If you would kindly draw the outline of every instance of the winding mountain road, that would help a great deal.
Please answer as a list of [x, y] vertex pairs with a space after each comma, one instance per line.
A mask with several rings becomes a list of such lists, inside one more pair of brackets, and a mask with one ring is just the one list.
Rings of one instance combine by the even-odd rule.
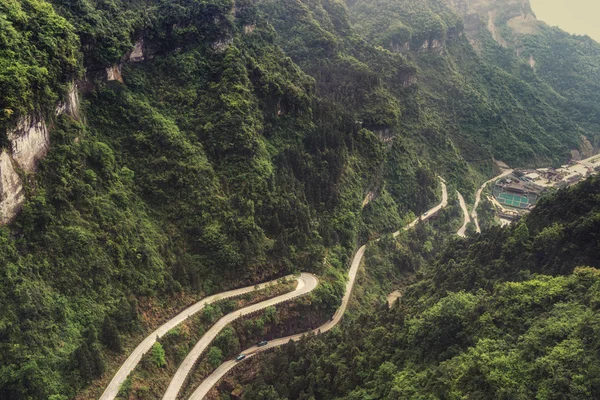
[[[304, 336], [310, 333], [323, 333], [329, 331], [340, 322], [347, 307], [358, 270], [366, 249], [366, 245], [362, 245], [356, 253], [349, 272], [349, 279], [346, 285], [346, 290], [340, 306], [331, 320], [317, 328], [310, 331], [273, 340], [266, 345], [261, 347], [254, 346], [241, 352], [246, 355], [246, 359], [250, 358], [258, 353], [272, 348], [282, 346], [290, 341], [295, 341], [299, 340]], [[210, 376], [205, 379], [189, 398], [190, 399], [198, 400], [203, 399], [210, 390], [222, 377], [240, 362], [233, 360], [229, 360], [219, 366]]]
[[[366, 249], [366, 244], [359, 248], [354, 257], [350, 268], [348, 281], [346, 285], [346, 290], [340, 306], [335, 313], [332, 319], [319, 327], [310, 331], [270, 341], [266, 346], [260, 347], [254, 346], [242, 352], [247, 357], [239, 362], [232, 360], [227, 361], [220, 365], [210, 376], [205, 379], [189, 398], [191, 400], [202, 400], [215, 384], [232, 369], [241, 362], [246, 360], [263, 351], [286, 344], [290, 341], [296, 341], [309, 333], [323, 333], [329, 331], [340, 322], [348, 305], [358, 270]], [[446, 185], [442, 178], [440, 178], [440, 183], [442, 187], [442, 202], [406, 226], [403, 230], [407, 230], [413, 227], [421, 221], [428, 220], [448, 204], [448, 198]], [[164, 396], [162, 400], [169, 399], [174, 400], [176, 397], [168, 397]], [[394, 237], [398, 236], [401, 231], [394, 233]]]
[[285, 302], [309, 293], [317, 287], [318, 283], [318, 278], [312, 274], [306, 273], [302, 273], [298, 280], [298, 285], [296, 290], [235, 311], [226, 315], [217, 321], [200, 339], [180, 365], [169, 385], [162, 399], [175, 400], [185, 380], [199, 358], [221, 331], [229, 324], [238, 318], [280, 303]]
[[459, 200], [460, 206], [463, 212], [464, 220], [463, 224], [459, 230], [457, 231], [457, 235], [461, 237], [466, 237], [466, 228], [470, 220], [469, 214], [466, 205], [465, 201], [461, 193], [457, 191], [457, 195]]
[[[269, 282], [237, 289], [221, 293], [207, 297], [198, 302], [181, 312], [176, 316], [162, 325], [145, 338], [134, 350], [117, 372], [101, 396], [99, 400], [113, 400], [117, 395], [122, 384], [137, 365], [144, 354], [150, 350], [155, 343], [157, 339], [161, 337], [191, 316], [202, 310], [206, 305], [228, 298], [238, 296], [258, 290], [263, 289], [271, 285], [277, 284], [279, 280], [274, 280]], [[295, 291], [289, 293], [296, 293], [300, 288], [301, 281], [304, 282], [302, 274], [298, 279], [299, 284]], [[288, 279], [294, 277], [289, 275]]]
[[[163, 399], [175, 400], [184, 382], [197, 360], [225, 326], [242, 316], [247, 315], [282, 302], [288, 301], [311, 292], [318, 286], [318, 278], [308, 273], [302, 273], [297, 279], [299, 284], [294, 291], [276, 297], [235, 311], [221, 318], [209, 329], [197, 343], [182, 363], [171, 381]], [[100, 400], [115, 400], [121, 386], [140, 361], [144, 354], [148, 352], [159, 338], [191, 316], [202, 310], [205, 306], [220, 300], [252, 292], [276, 284], [278, 279], [261, 284], [233, 290], [210, 296], [189, 307], [162, 325], [143, 340], [130, 355], [117, 372], [101, 396]], [[247, 359], [262, 351], [294, 341], [311, 332], [322, 333], [330, 330], [340, 322], [346, 310], [356, 278], [357, 272], [365, 252], [367, 245], [363, 245], [357, 251], [352, 262], [344, 296], [341, 304], [331, 320], [314, 330], [274, 340], [262, 347], [253, 347], [244, 351]], [[209, 377], [204, 380], [190, 398], [196, 399], [202, 399], [209, 390], [230, 370], [239, 363], [231, 360], [218, 367]], [[447, 206], [448, 200], [447, 190], [444, 180], [440, 177], [440, 183], [442, 187], [442, 202], [403, 228], [404, 232], [420, 222], [426, 221], [435, 215], [443, 208]], [[394, 237], [398, 236], [402, 230], [394, 233]]]
[[477, 209], [479, 204], [481, 200], [481, 195], [485, 187], [490, 183], [497, 180], [510, 174], [515, 170], [510, 169], [504, 171], [499, 175], [483, 183], [476, 193], [476, 199], [471, 215], [472, 220], [475, 224], [477, 233], [482, 233], [478, 222]]
[[446, 207], [448, 203], [448, 197], [447, 188], [445, 182], [442, 178], [439, 178], [442, 189], [442, 200], [439, 204], [423, 214], [412, 222], [400, 230], [393, 233], [393, 237], [399, 236], [401, 232], [406, 231], [412, 228], [417, 225], [420, 221], [422, 222], [426, 221], [436, 215], [441, 209]]

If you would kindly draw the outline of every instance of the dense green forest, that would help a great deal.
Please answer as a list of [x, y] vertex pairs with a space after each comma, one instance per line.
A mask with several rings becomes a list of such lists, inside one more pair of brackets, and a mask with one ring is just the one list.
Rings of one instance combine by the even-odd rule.
[[[600, 389], [600, 352], [598, 307], [600, 303], [600, 247], [597, 239], [600, 214], [600, 178], [592, 178], [570, 190], [564, 190], [543, 201], [528, 217], [509, 229], [493, 229], [467, 241], [455, 241], [421, 268], [422, 278], [405, 290], [401, 299], [388, 309], [387, 304], [359, 312], [334, 334], [308, 338], [264, 356], [256, 379], [244, 387], [244, 399], [441, 399], [595, 399]], [[381, 269], [386, 262], [396, 265], [389, 270], [409, 270], [399, 254], [391, 253], [390, 261], [367, 259], [367, 269]], [[238, 381], [245, 381], [242, 372]]]
[[[58, 14], [48, 2], [35, 0], [21, 1], [6, 1], [0, 2], [0, 129], [2, 133], [15, 116], [53, 107], [64, 95], [68, 78], [79, 72], [81, 67], [81, 57], [78, 40], [72, 25]], [[5, 137], [0, 137], [0, 144], [4, 145]]]
[[[596, 145], [599, 122], [588, 110], [597, 108], [596, 91], [583, 83], [594, 80], [595, 42], [579, 50], [586, 63], [564, 87], [558, 88], [556, 66], [534, 72], [521, 59], [490, 44], [486, 54], [478, 53], [464, 33], [462, 17], [439, 0], [388, 0], [366, 1], [310, 0], [0, 0], [0, 148], [10, 152], [9, 131], [24, 117], [34, 115], [45, 120], [51, 129], [50, 150], [33, 175], [19, 170], [26, 202], [14, 222], [0, 228], [0, 399], [72, 399], [95, 380], [113, 372], [115, 360], [127, 352], [139, 337], [176, 311], [209, 294], [304, 270], [326, 277], [318, 294], [334, 307], [332, 297], [341, 297], [344, 271], [357, 244], [390, 231], [436, 202], [439, 174], [471, 200], [478, 184], [494, 173], [494, 157], [515, 166], [564, 162], [584, 135]], [[81, 118], [56, 114], [56, 107], [74, 82], [81, 93]], [[531, 273], [564, 272], [573, 266], [532, 253], [526, 256], [540, 263]], [[538, 36], [539, 60], [554, 58], [550, 38], [543, 47]], [[144, 61], [132, 63], [126, 56], [142, 42]], [[578, 38], [564, 37], [560, 47], [582, 46]], [[106, 81], [106, 67], [119, 72], [119, 80]], [[361, 202], [368, 193], [375, 199], [361, 211]], [[578, 231], [565, 220], [563, 236]], [[459, 264], [468, 254], [451, 256]], [[576, 265], [592, 265], [575, 257]], [[507, 230], [493, 235], [511, 235]]]

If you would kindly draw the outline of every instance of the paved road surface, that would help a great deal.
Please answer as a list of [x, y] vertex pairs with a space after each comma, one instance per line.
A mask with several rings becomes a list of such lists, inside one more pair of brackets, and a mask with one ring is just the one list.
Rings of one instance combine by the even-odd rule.
[[506, 170], [501, 174], [483, 183], [476, 193], [476, 199], [471, 216], [472, 219], [475, 224], [477, 233], [482, 233], [478, 222], [477, 209], [481, 199], [481, 195], [485, 187], [490, 183], [510, 174], [513, 172], [513, 168], [508, 170]]
[[[362, 245], [357, 251], [352, 262], [345, 293], [340, 306], [337, 310], [332, 319], [321, 326], [310, 331], [270, 341], [266, 346], [260, 347], [255, 346], [241, 352], [247, 356], [243, 361], [248, 359], [261, 352], [271, 348], [281, 346], [287, 343], [291, 340], [296, 341], [309, 333], [323, 333], [328, 331], [334, 327], [340, 322], [347, 307], [355, 281], [358, 270], [366, 249], [366, 245]], [[202, 400], [215, 384], [234, 367], [239, 363], [234, 360], [229, 360], [219, 366], [210, 376], [206, 378], [194, 392], [189, 399], [192, 400]], [[448, 201], [447, 190], [445, 183], [441, 177], [440, 182], [443, 190], [441, 203], [430, 210], [422, 217], [418, 218], [403, 229], [407, 230], [413, 227], [421, 220], [425, 221], [433, 216], [441, 209], [447, 206]], [[393, 235], [398, 236], [400, 231]]]
[[[357, 252], [354, 257], [349, 273], [349, 279], [346, 286], [346, 290], [340, 306], [337, 310], [332, 319], [319, 327], [310, 331], [270, 341], [266, 346], [260, 347], [254, 346], [242, 352], [246, 355], [246, 359], [250, 358], [256, 354], [271, 348], [281, 346], [287, 343], [291, 340], [296, 341], [309, 333], [323, 333], [329, 331], [340, 322], [347, 307], [358, 270], [366, 249], [366, 245], [362, 245]], [[191, 396], [189, 400], [201, 400], [221, 378], [238, 363], [234, 360], [229, 360], [220, 366], [207, 378], [206, 378]]]
[[302, 273], [298, 280], [298, 287], [293, 291], [235, 311], [226, 315], [217, 321], [201, 338], [183, 361], [176, 372], [169, 385], [162, 399], [175, 400], [186, 378], [198, 359], [220, 332], [223, 329], [229, 324], [238, 318], [244, 315], [250, 314], [276, 304], [287, 301], [310, 292], [316, 288], [318, 284], [318, 279], [314, 275], [307, 273]]
[[457, 231], [457, 235], [461, 237], [466, 237], [466, 229], [467, 225], [470, 221], [469, 213], [468, 212], [465, 201], [461, 193], [457, 191], [457, 193], [460, 205], [463, 212], [464, 217], [464, 221], [463, 224], [459, 230]]
[[186, 309], [170, 320], [161, 326], [145, 338], [136, 348], [122, 365], [109, 384], [100, 398], [100, 400], [110, 400], [115, 399], [120, 387], [127, 377], [135, 368], [144, 354], [150, 350], [158, 338], [162, 336], [185, 320], [190, 316], [195, 314], [204, 308], [204, 306], [226, 298], [237, 296], [258, 290], [263, 289], [268, 286], [276, 284], [278, 280], [273, 281], [254, 286], [250, 286], [221, 293], [205, 298]]

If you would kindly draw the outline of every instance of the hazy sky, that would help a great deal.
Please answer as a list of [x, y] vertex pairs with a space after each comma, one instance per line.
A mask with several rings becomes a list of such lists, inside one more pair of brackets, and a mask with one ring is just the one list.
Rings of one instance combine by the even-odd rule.
[[532, 8], [538, 19], [543, 21], [552, 26], [557, 26], [570, 33], [579, 34], [587, 34], [600, 43], [600, 0], [530, 0]]

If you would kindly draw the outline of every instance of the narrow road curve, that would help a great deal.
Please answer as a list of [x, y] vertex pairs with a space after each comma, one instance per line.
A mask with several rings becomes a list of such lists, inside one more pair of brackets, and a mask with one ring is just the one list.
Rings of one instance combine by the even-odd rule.
[[442, 178], [439, 178], [442, 189], [442, 200], [439, 204], [423, 214], [412, 222], [400, 230], [393, 233], [393, 237], [399, 236], [402, 231], [406, 231], [412, 228], [417, 225], [421, 221], [426, 221], [436, 215], [441, 209], [446, 207], [448, 203], [448, 197], [447, 188], [445, 182]]
[[[289, 342], [290, 340], [295, 341], [310, 333], [323, 333], [329, 331], [340, 322], [348, 304], [359, 266], [366, 250], [366, 245], [362, 245], [356, 253], [349, 272], [349, 278], [346, 286], [346, 290], [340, 306], [336, 311], [332, 319], [326, 323], [319, 327], [310, 331], [273, 340], [263, 347], [254, 346], [241, 352], [246, 355], [246, 359], [250, 358], [258, 353], [272, 348], [281, 346]], [[198, 400], [203, 399], [210, 390], [225, 374], [239, 363], [234, 360], [229, 360], [219, 366], [210, 376], [205, 379], [191, 396], [190, 399]]]
[[460, 205], [463, 212], [464, 217], [464, 221], [462, 227], [457, 231], [457, 235], [461, 237], [466, 237], [466, 228], [470, 220], [469, 214], [466, 205], [465, 201], [461, 193], [457, 191], [457, 193]]
[[222, 330], [229, 324], [238, 318], [277, 304], [283, 302], [291, 300], [295, 298], [309, 293], [317, 287], [318, 283], [318, 278], [312, 274], [306, 273], [302, 273], [298, 279], [298, 287], [293, 291], [235, 311], [226, 315], [217, 321], [201, 338], [183, 361], [176, 372], [169, 385], [162, 399], [175, 400], [186, 378], [198, 359]]
[[477, 233], [482, 233], [478, 222], [477, 209], [479, 205], [481, 199], [481, 195], [485, 187], [490, 183], [510, 174], [515, 170], [510, 169], [504, 171], [499, 175], [483, 183], [476, 193], [476, 199], [471, 216], [472, 219], [475, 224]]
[[[221, 293], [207, 297], [189, 307], [148, 335], [135, 349], [122, 365], [113, 378], [101, 396], [99, 400], [111, 400], [115, 399], [122, 384], [137, 365], [144, 354], [150, 350], [157, 340], [189, 317], [200, 311], [207, 305], [227, 298], [239, 296], [244, 294], [263, 289], [271, 285], [278, 284], [278, 279], [258, 285], [250, 286]], [[294, 278], [292, 275], [285, 278], [288, 279]], [[300, 285], [301, 276], [298, 280]]]
[[[205, 379], [189, 398], [189, 400], [202, 400], [215, 384], [232, 369], [241, 362], [246, 360], [261, 352], [272, 348], [282, 346], [290, 341], [297, 341], [308, 333], [323, 333], [328, 331], [335, 327], [341, 320], [348, 305], [358, 270], [366, 249], [367, 245], [364, 245], [359, 248], [354, 257], [349, 272], [349, 278], [346, 286], [346, 290], [340, 306], [336, 311], [332, 319], [319, 327], [310, 331], [270, 341], [266, 346], [260, 347], [254, 346], [242, 352], [247, 357], [239, 362], [232, 360], [227, 361], [220, 365], [210, 376]], [[440, 177], [440, 182], [443, 191], [441, 203], [436, 206], [406, 226], [403, 230], [407, 230], [415, 226], [420, 221], [424, 221], [430, 218], [443, 208], [447, 206], [448, 201], [447, 190], [444, 180]], [[400, 231], [393, 235], [398, 236]], [[174, 400], [175, 397], [168, 398]], [[166, 395], [163, 400], [167, 398]]]

